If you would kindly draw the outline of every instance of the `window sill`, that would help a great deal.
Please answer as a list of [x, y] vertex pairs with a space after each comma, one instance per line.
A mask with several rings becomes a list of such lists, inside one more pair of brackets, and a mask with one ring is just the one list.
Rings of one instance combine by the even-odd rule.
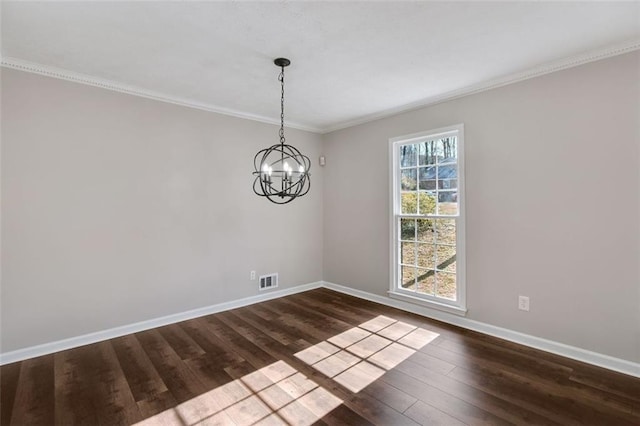
[[389, 297], [411, 303], [419, 305], [433, 309], [442, 311], [460, 316], [466, 317], [467, 309], [430, 300], [425, 299], [418, 297], [395, 291], [388, 291]]

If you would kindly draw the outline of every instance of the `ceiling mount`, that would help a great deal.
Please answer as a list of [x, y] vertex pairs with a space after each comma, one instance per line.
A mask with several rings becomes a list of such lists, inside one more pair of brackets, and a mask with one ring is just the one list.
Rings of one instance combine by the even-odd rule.
[[290, 65], [290, 60], [286, 58], [278, 58], [274, 60], [274, 64], [279, 67], [285, 67]]

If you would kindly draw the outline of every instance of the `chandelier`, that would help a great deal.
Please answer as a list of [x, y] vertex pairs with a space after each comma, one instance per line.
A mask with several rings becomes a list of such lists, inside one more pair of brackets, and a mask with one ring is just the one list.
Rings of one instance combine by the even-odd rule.
[[284, 128], [284, 68], [290, 64], [290, 60], [283, 58], [274, 59], [274, 64], [282, 69], [278, 78], [281, 84], [281, 108], [279, 137], [281, 142], [261, 150], [254, 156], [254, 177], [253, 190], [257, 195], [265, 197], [272, 202], [278, 204], [286, 204], [301, 196], [307, 194], [310, 188], [310, 160], [295, 147], [285, 143]]

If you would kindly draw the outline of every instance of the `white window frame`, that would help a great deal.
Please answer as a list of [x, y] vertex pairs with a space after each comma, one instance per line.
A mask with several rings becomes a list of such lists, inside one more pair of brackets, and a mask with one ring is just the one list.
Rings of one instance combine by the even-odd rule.
[[[389, 296], [395, 298], [462, 316], [466, 315], [466, 267], [465, 244], [465, 188], [464, 157], [464, 124], [459, 124], [423, 132], [391, 138], [389, 142], [390, 174], [390, 216], [391, 220], [390, 233], [390, 255], [391, 259]], [[442, 138], [449, 136], [457, 136], [458, 172], [458, 216], [449, 215], [440, 217], [448, 219], [456, 218], [456, 301], [419, 293], [401, 288], [398, 284], [400, 280], [400, 270], [399, 263], [401, 246], [400, 242], [398, 221], [400, 217], [434, 217], [438, 219], [438, 215], [423, 215], [419, 214], [411, 215], [401, 214], [401, 205], [399, 184], [401, 177], [401, 168], [399, 164], [399, 158], [400, 146], [430, 140]]]

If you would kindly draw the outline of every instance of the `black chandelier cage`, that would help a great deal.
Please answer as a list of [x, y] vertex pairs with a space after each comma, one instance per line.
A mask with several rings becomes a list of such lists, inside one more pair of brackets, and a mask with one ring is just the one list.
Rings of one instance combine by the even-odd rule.
[[284, 128], [284, 68], [291, 63], [287, 58], [277, 58], [273, 63], [281, 69], [278, 79], [281, 84], [281, 124], [279, 132], [280, 142], [267, 148], [260, 150], [254, 157], [254, 178], [253, 189], [255, 194], [266, 198], [276, 204], [285, 204], [308, 193], [310, 188], [310, 173], [311, 163], [308, 157], [304, 155], [295, 147], [285, 143]]

